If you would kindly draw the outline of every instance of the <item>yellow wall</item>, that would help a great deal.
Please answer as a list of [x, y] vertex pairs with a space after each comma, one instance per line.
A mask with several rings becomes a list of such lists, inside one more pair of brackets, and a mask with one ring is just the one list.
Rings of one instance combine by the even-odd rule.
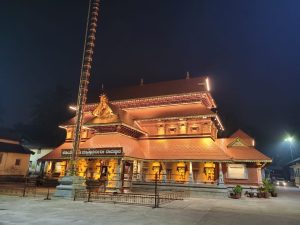
[[[12, 153], [1, 152], [0, 154], [2, 154], [2, 160], [0, 164], [0, 175], [21, 175], [25, 176], [27, 174], [29, 166], [29, 162], [30, 154], [26, 154]], [[20, 159], [21, 160], [20, 165], [15, 165], [16, 161], [16, 159]]]

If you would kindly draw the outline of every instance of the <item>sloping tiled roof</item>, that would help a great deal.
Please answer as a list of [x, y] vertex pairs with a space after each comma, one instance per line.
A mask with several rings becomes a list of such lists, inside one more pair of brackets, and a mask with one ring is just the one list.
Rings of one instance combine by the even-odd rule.
[[[131, 86], [112, 89], [107, 91], [105, 91], [110, 100], [110, 101], [117, 100], [122, 100], [136, 98], [142, 98], [158, 96], [162, 96], [176, 94], [180, 94], [196, 92], [202, 92], [206, 91], [206, 85], [205, 81], [206, 77], [196, 77], [188, 79], [183, 79], [159, 82], [140, 85]], [[94, 102], [98, 99], [91, 99], [92, 102]]]
[[[216, 142], [224, 151], [224, 152], [234, 160], [239, 161], [271, 161], [273, 160], [262, 153], [258, 150], [253, 147], [249, 146], [236, 146], [228, 147], [229, 144], [236, 140], [236, 138], [223, 138], [221, 139], [217, 139]], [[244, 141], [244, 139], [241, 140]]]
[[18, 153], [23, 154], [34, 154], [34, 152], [27, 148], [19, 144], [15, 144], [9, 143], [0, 142], [0, 152]]
[[[89, 112], [85, 112], [83, 115], [83, 124], [92, 119], [96, 117], [93, 115], [91, 115], [93, 114]], [[74, 116], [74, 117], [67, 121], [62, 124], [63, 126], [68, 125], [70, 125], [71, 126], [76, 124], [76, 116]]]
[[[119, 117], [117, 122], [122, 122], [128, 125], [135, 127], [134, 123], [132, 119], [129, 114], [125, 111], [117, 108], [116, 106], [110, 105], [116, 115]], [[85, 112], [83, 116], [83, 125], [103, 124], [106, 124], [98, 121], [98, 117], [93, 115], [91, 112]], [[66, 122], [61, 125], [65, 126], [74, 126], [76, 122], [76, 116]], [[96, 104], [95, 107], [92, 109], [96, 108]]]
[[56, 148], [52, 151], [44, 156], [37, 161], [57, 160], [59, 160], [63, 159], [61, 157], [61, 150], [64, 149], [72, 149], [73, 147], [73, 143], [71, 142], [66, 142]]
[[234, 147], [230, 148], [227, 148], [227, 150], [225, 150], [226, 154], [227, 154], [237, 161], [272, 161], [272, 159], [268, 157], [256, 149], [252, 147]]
[[249, 146], [253, 146], [254, 140], [254, 138], [253, 138], [246, 133], [240, 129], [238, 130], [231, 135], [230, 138], [238, 138], [242, 139], [243, 143], [244, 143]]
[[140, 148], [138, 141], [134, 139], [121, 134], [116, 133], [114, 134], [98, 134], [91, 138], [81, 145], [81, 148], [106, 148], [123, 147], [123, 151], [125, 156], [129, 157], [140, 158], [144, 158], [144, 155]]
[[226, 155], [222, 149], [210, 138], [178, 138], [174, 139], [162, 139], [142, 140], [140, 141], [141, 147], [145, 152], [146, 159], [150, 159], [157, 160], [159, 159], [164, 160], [198, 160], [219, 161], [230, 160], [230, 157]]
[[248, 139], [246, 138], [250, 139], [254, 139], [246, 133], [240, 129], [237, 130], [237, 131], [233, 133], [230, 137], [233, 138], [240, 137], [238, 138], [243, 138]]

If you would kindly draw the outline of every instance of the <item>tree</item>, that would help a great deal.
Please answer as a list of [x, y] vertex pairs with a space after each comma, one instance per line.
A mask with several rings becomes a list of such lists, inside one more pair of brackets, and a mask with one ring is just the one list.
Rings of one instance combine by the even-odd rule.
[[16, 124], [16, 129], [23, 133], [33, 141], [49, 146], [54, 146], [58, 145], [64, 141], [65, 137], [65, 130], [59, 128], [59, 125], [72, 117], [72, 114], [68, 108], [71, 101], [71, 95], [69, 90], [62, 86], [57, 86], [54, 90], [50, 91], [45, 91], [37, 96], [36, 103], [32, 107], [30, 123], [26, 124]]

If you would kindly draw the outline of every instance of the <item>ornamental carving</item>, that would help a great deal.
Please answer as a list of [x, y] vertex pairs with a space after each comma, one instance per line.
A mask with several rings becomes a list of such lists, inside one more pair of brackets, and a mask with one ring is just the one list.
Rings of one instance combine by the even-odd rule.
[[[112, 109], [110, 107], [108, 103], [108, 99], [105, 95], [101, 95], [100, 98], [100, 102], [98, 106], [96, 108], [92, 113], [93, 115], [97, 117], [97, 122], [100, 123], [104, 123], [115, 122], [118, 120], [118, 116], [114, 114]], [[94, 122], [96, 122], [95, 120]]]

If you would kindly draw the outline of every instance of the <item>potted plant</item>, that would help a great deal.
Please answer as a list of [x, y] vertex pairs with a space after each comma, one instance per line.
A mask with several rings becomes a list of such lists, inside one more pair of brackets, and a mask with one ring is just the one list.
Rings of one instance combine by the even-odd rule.
[[264, 187], [263, 196], [265, 198], [269, 198], [270, 196], [269, 190], [265, 188]]
[[250, 187], [250, 191], [247, 191], [247, 195], [248, 197], [253, 198], [254, 196], [254, 192], [252, 187]]
[[264, 188], [262, 186], [257, 189], [258, 190], [257, 195], [258, 198], [262, 198], [263, 196]]
[[235, 199], [237, 199], [241, 198], [242, 191], [242, 187], [239, 185], [237, 185], [233, 188], [231, 197]]
[[269, 191], [269, 193], [270, 193], [272, 197], [277, 197], [278, 195], [276, 191], [276, 189], [274, 185], [273, 184]]
[[269, 198], [269, 196], [273, 186], [272, 184], [269, 180], [265, 179], [263, 181], [263, 197], [265, 198]]

